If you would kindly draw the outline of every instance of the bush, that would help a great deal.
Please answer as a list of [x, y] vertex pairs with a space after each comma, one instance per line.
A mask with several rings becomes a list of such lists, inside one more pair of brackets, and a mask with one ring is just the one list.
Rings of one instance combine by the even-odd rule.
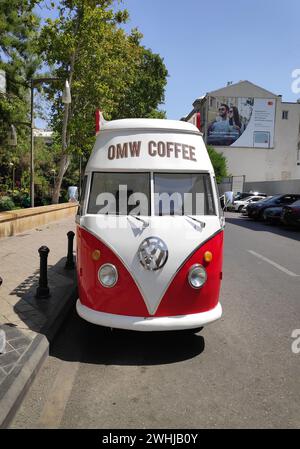
[[15, 190], [11, 192], [11, 195], [12, 199], [16, 206], [18, 206], [22, 208], [30, 207], [30, 197], [29, 193], [27, 189], [23, 189], [19, 190]]
[[6, 196], [2, 196], [4, 197], [0, 197], [0, 211], [4, 211], [13, 210], [15, 207], [15, 205], [13, 201], [10, 197]]
[[223, 178], [227, 176], [228, 176], [227, 169], [227, 162], [226, 158], [222, 153], [218, 153], [212, 146], [207, 146], [208, 153], [212, 163], [216, 177], [217, 183], [221, 183]]

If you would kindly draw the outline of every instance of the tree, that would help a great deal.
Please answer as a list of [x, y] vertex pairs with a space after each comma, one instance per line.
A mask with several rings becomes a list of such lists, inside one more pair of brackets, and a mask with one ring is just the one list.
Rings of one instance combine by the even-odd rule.
[[222, 154], [224, 153], [219, 153], [211, 146], [207, 146], [208, 153], [215, 172], [217, 183], [220, 183], [224, 177], [228, 176], [227, 171], [227, 164], [226, 157]]
[[164, 99], [165, 88], [167, 81], [168, 72], [162, 58], [157, 54], [155, 54], [150, 50], [140, 46], [141, 35], [137, 36], [137, 30], [134, 30], [130, 38], [131, 40], [135, 36], [135, 42], [139, 47], [139, 52], [136, 64], [134, 78], [133, 82], [127, 86], [124, 96], [124, 101], [120, 103], [116, 112], [118, 117], [140, 117], [165, 118], [165, 112], [157, 110], [157, 105], [164, 103]]
[[54, 68], [53, 73], [63, 79], [68, 78], [72, 93], [72, 104], [63, 108], [61, 104], [61, 94], [57, 94], [50, 86], [48, 90], [48, 98], [53, 102], [52, 115], [52, 127], [62, 138], [62, 146], [59, 165], [59, 173], [56, 180], [53, 202], [58, 202], [62, 179], [70, 163], [70, 154], [75, 153], [90, 152], [94, 142], [94, 115], [96, 108], [102, 108], [107, 119], [115, 118], [163, 115], [163, 113], [156, 111], [157, 105], [163, 101], [167, 72], [161, 58], [140, 45], [140, 35], [135, 29], [129, 36], [117, 25], [127, 20], [128, 15], [127, 11], [113, 11], [113, 0], [61, 0], [58, 7], [58, 18], [54, 20], [48, 19], [42, 30], [40, 40], [40, 48], [48, 65]]
[[[0, 94], [0, 149], [1, 147], [0, 163], [2, 167], [1, 171], [5, 173], [7, 164], [11, 161], [19, 161], [22, 154], [29, 151], [29, 127], [23, 124], [29, 122], [30, 99], [29, 94], [29, 80], [33, 76], [39, 65], [39, 59], [36, 51], [37, 35], [39, 24], [39, 18], [34, 14], [33, 9], [36, 3], [34, 0], [1, 0], [0, 5], [0, 69], [4, 70], [6, 74], [7, 84], [7, 90], [6, 94]], [[8, 131], [11, 124], [14, 124], [17, 130], [18, 138], [18, 146], [14, 148], [8, 146], [6, 140]]]

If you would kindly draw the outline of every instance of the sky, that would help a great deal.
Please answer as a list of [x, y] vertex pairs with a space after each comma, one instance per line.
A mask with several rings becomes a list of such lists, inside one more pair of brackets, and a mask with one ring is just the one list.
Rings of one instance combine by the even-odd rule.
[[142, 44], [163, 58], [169, 73], [164, 105], [160, 108], [166, 110], [168, 119], [180, 119], [191, 111], [193, 101], [208, 92], [223, 87], [230, 81], [234, 83], [243, 80], [248, 80], [276, 94], [283, 96], [283, 101], [296, 101], [300, 96], [292, 92], [292, 71], [300, 67], [300, 36], [299, 32], [300, 0], [233, 0], [229, 1], [219, 0], [124, 0], [120, 8], [126, 7], [130, 15], [129, 23], [125, 27], [129, 32], [131, 28], [138, 27], [143, 34]]
[[124, 0], [124, 4], [130, 13], [130, 20], [127, 29], [137, 26], [144, 35], [142, 43], [163, 57], [169, 73], [165, 102], [162, 108], [166, 110], [169, 119], [179, 119], [191, 111], [193, 101], [207, 92], [223, 87], [230, 81], [248, 80], [276, 94], [283, 96], [283, 101], [296, 101], [300, 96], [292, 92], [292, 71], [300, 66], [300, 36], [299, 32], [300, 0], [212, 0]]

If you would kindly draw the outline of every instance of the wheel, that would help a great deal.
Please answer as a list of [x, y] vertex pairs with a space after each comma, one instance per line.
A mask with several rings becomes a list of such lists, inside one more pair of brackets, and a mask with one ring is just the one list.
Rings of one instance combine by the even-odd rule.
[[241, 212], [244, 206], [239, 206], [238, 208], [238, 212]]

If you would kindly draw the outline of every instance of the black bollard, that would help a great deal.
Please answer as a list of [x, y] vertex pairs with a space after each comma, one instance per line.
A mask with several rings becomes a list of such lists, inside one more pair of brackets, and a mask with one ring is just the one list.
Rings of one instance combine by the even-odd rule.
[[67, 258], [65, 266], [66, 269], [72, 269], [75, 267], [73, 255], [73, 242], [75, 234], [73, 231], [69, 231], [67, 234], [68, 240], [68, 251]]
[[3, 281], [1, 277], [0, 278], [0, 287], [2, 285]]
[[39, 286], [37, 287], [36, 294], [36, 298], [43, 299], [49, 298], [50, 294], [50, 293], [48, 285], [47, 270], [47, 260], [50, 249], [46, 246], [41, 246], [38, 251], [40, 256], [40, 271]]

